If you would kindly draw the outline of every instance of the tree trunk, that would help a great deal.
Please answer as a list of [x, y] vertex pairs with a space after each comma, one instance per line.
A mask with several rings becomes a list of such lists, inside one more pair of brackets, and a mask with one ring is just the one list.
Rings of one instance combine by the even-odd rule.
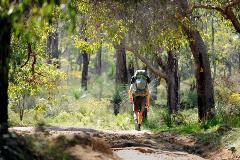
[[238, 53], [238, 70], [240, 73], [240, 48], [239, 46]]
[[[20, 103], [19, 104], [19, 111], [20, 121], [24, 120], [23, 119], [25, 107], [26, 95], [24, 94], [20, 97], [23, 97], [19, 99]], [[22, 98], [22, 102], [21, 104], [21, 100]]]
[[125, 40], [122, 40], [120, 44], [115, 46], [116, 54], [116, 75], [115, 79], [117, 84], [126, 84], [128, 83], [128, 79], [126, 63], [126, 55], [125, 44]]
[[83, 60], [83, 64], [82, 77], [82, 88], [85, 90], [87, 90], [88, 74], [88, 70], [89, 60], [89, 55], [84, 51], [83, 55], [82, 53]]
[[215, 46], [214, 45], [215, 41], [215, 37], [214, 22], [214, 18], [212, 14], [211, 29], [211, 36], [212, 34], [211, 39], [211, 48], [212, 56], [214, 57], [213, 60], [213, 64], [212, 62], [213, 66], [213, 83], [215, 81], [217, 69], [216, 65], [215, 50]]
[[202, 121], [213, 118], [214, 116], [215, 111], [214, 100], [214, 93], [212, 79], [211, 74], [210, 63], [209, 61], [206, 47], [199, 32], [190, 28], [186, 29], [185, 29], [193, 56], [195, 61], [196, 69], [197, 90], [198, 98], [198, 109], [199, 119]]
[[177, 113], [179, 109], [179, 84], [178, 67], [178, 61], [176, 55], [174, 55], [170, 50], [168, 53], [168, 59], [167, 76], [168, 76], [167, 81], [167, 105], [169, 109], [169, 113], [172, 114]]
[[129, 83], [130, 83], [132, 75], [133, 77], [134, 75], [134, 64], [132, 60], [130, 62], [129, 60], [128, 67], [128, 79]]
[[10, 20], [7, 18], [3, 18], [1, 19], [0, 20], [0, 64], [0, 135], [7, 133], [8, 133], [8, 80], [9, 64], [10, 44], [11, 31], [11, 27]]
[[53, 64], [57, 66], [58, 69], [60, 66], [59, 58], [58, 43], [58, 33], [56, 32], [49, 32], [48, 35], [47, 44], [48, 54], [49, 52], [48, 62], [49, 64]]
[[79, 71], [83, 70], [82, 69], [82, 62], [83, 64], [82, 60], [83, 62], [82, 58], [83, 60], [82, 55], [80, 52], [80, 49], [78, 52], [77, 63], [79, 66]]
[[102, 45], [97, 51], [96, 56], [95, 67], [96, 73], [97, 75], [101, 75], [102, 69]]

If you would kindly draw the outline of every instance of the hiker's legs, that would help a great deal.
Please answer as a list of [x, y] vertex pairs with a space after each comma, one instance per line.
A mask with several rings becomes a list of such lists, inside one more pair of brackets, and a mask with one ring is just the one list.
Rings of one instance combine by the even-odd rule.
[[138, 120], [138, 124], [142, 124], [143, 114], [143, 113], [145, 109], [146, 101], [145, 97], [143, 100], [142, 98], [141, 109], [139, 113], [139, 115], [138, 118], [139, 116]]
[[142, 123], [142, 117], [144, 110], [146, 102], [146, 97], [135, 97], [134, 100], [134, 117], [135, 123], [137, 120], [138, 124], [140, 124]]

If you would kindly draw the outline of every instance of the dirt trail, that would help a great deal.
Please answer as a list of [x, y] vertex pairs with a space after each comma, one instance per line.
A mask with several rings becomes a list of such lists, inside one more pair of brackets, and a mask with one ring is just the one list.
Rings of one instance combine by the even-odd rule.
[[[192, 144], [191, 140], [176, 136], [169, 133], [154, 134], [150, 132], [138, 131], [133, 130], [127, 131], [119, 131], [99, 130], [83, 128], [63, 127], [49, 127], [37, 129], [32, 127], [14, 127], [9, 130], [22, 134], [32, 134], [40, 130], [44, 130], [44, 132], [51, 136], [58, 135], [64, 135], [68, 136], [79, 135], [87, 135], [90, 137], [106, 141], [114, 152], [114, 154], [124, 160], [159, 160], [163, 159], [176, 160], [174, 159], [181, 160], [201, 160], [205, 159], [195, 155], [195, 150], [190, 150]], [[180, 144], [186, 140], [187, 145]]]

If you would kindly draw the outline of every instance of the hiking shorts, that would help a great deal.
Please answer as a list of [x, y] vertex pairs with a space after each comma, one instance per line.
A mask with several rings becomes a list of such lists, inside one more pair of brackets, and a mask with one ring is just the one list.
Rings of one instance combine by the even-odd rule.
[[133, 111], [138, 111], [139, 112], [143, 110], [143, 112], [146, 104], [146, 96], [136, 96], [138, 97], [134, 97], [133, 100]]

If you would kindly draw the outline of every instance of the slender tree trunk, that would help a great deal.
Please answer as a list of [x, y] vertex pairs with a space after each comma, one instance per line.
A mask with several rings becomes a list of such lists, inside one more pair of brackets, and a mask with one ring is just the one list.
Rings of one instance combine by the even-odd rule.
[[101, 75], [102, 69], [102, 45], [98, 50], [96, 54], [95, 68], [96, 72], [97, 75]]
[[169, 113], [172, 114], [177, 113], [179, 109], [179, 84], [178, 67], [178, 61], [176, 55], [174, 55], [170, 50], [168, 53], [168, 60], [167, 77], [168, 75], [167, 82], [167, 93], [168, 91], [167, 98], [167, 105], [169, 109]]
[[59, 56], [58, 45], [58, 33], [56, 32], [49, 32], [48, 34], [47, 47], [49, 55], [48, 59], [48, 63], [50, 64], [54, 64], [58, 67], [56, 68], [60, 68]]
[[239, 46], [238, 53], [238, 69], [240, 73], [240, 48]]
[[83, 63], [82, 78], [82, 88], [85, 90], [87, 90], [88, 74], [88, 70], [89, 60], [89, 55], [84, 51], [83, 55], [82, 53], [83, 59]]
[[82, 58], [83, 60], [82, 55], [80, 52], [80, 50], [78, 50], [77, 64], [79, 65], [79, 71], [83, 70], [82, 69], [82, 62], [83, 64], [82, 60], [83, 62]]
[[212, 38], [211, 43], [211, 48], [212, 56], [214, 57], [213, 61], [212, 65], [213, 63], [213, 83], [215, 81], [217, 69], [216, 65], [215, 50], [215, 46], [214, 45], [215, 41], [215, 37], [214, 22], [214, 18], [212, 14], [211, 32], [212, 32], [211, 35], [212, 35], [211, 38]]
[[11, 27], [10, 20], [7, 18], [1, 18], [0, 21], [0, 136], [3, 134], [8, 133], [8, 80], [9, 64], [10, 44], [11, 31]]
[[115, 46], [116, 54], [116, 77], [115, 77], [117, 85], [118, 84], [126, 84], [128, 83], [128, 79], [126, 63], [126, 55], [125, 44], [125, 40], [122, 40], [120, 44]]
[[130, 62], [129, 60], [128, 67], [128, 81], [130, 82], [131, 81], [131, 77], [134, 76], [134, 64], [132, 60]]
[[24, 120], [23, 119], [25, 107], [26, 95], [24, 95], [26, 94], [22, 95], [22, 105], [21, 102], [21, 97], [20, 100], [19, 107], [19, 111], [20, 121]]

